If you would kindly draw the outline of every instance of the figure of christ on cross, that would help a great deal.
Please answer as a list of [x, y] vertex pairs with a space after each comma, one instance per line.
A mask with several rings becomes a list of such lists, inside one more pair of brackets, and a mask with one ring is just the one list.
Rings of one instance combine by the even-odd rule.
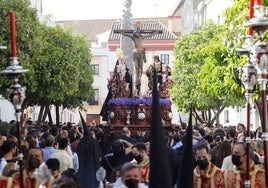
[[148, 38], [156, 34], [162, 34], [162, 30], [143, 30], [141, 29], [142, 25], [141, 22], [136, 22], [134, 25], [135, 30], [114, 30], [114, 33], [119, 33], [125, 36], [130, 38], [133, 41], [135, 49], [133, 56], [134, 65], [135, 69], [136, 81], [136, 85], [137, 95], [140, 95], [141, 83], [141, 78], [143, 71], [143, 63], [146, 63], [145, 47], [144, 49], [143, 45], [143, 40], [146, 38]]

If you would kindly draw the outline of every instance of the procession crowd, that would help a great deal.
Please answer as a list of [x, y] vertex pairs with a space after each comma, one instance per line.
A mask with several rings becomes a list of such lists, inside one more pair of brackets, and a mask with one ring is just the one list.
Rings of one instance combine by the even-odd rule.
[[[100, 185], [101, 178], [96, 176], [96, 172], [100, 172], [98, 167], [103, 167], [105, 169], [103, 185], [108, 188], [114, 187], [145, 188], [149, 186], [150, 163], [150, 142], [144, 136], [137, 136], [127, 127], [122, 128], [121, 133], [116, 133], [112, 130], [107, 134], [101, 125], [98, 125], [94, 122], [87, 126], [90, 135], [86, 134], [82, 125], [70, 123], [66, 123], [59, 126], [50, 126], [46, 124], [39, 126], [30, 123], [26, 123], [22, 128], [20, 134], [20, 142], [17, 138], [18, 132], [15, 124], [10, 130], [8, 134], [0, 134], [0, 188], [9, 187], [17, 188], [22, 186], [26, 188], [37, 188], [41, 185], [45, 187], [59, 188], [68, 187], [94, 188]], [[264, 144], [261, 136], [261, 132], [251, 132], [250, 137], [250, 143], [245, 141], [247, 139], [245, 126], [240, 123], [238, 125], [225, 127], [220, 126], [196, 125], [193, 128], [192, 142], [193, 150], [193, 161], [194, 165], [193, 174], [193, 188], [234, 188], [245, 187], [245, 183], [255, 188], [265, 188], [264, 154]], [[170, 131], [165, 132], [166, 151], [169, 158], [169, 162], [172, 178], [173, 186], [178, 188], [180, 174], [184, 171], [180, 168], [185, 159], [183, 159], [183, 153], [185, 145], [186, 124], [182, 123], [182, 125]], [[247, 161], [249, 158], [249, 164], [247, 170]]]

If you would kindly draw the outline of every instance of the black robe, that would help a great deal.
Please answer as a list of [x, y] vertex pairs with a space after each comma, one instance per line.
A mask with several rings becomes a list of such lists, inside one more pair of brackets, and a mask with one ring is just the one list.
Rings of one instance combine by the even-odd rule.
[[77, 173], [77, 177], [79, 184], [81, 188], [97, 188], [99, 185], [96, 178], [96, 173], [100, 166], [100, 159], [99, 146], [97, 140], [93, 139], [90, 133], [85, 121], [82, 116], [80, 112], [79, 111], [81, 118], [84, 131], [84, 136], [79, 143], [77, 147], [76, 154], [77, 152], [79, 163], [79, 168]]
[[99, 153], [98, 144], [96, 140], [94, 139], [89, 135], [84, 137], [83, 137], [81, 141], [79, 143], [77, 148], [77, 152], [79, 163], [79, 169], [77, 173], [78, 182], [79, 182], [81, 188], [96, 188], [98, 187], [98, 183], [96, 179], [96, 173], [100, 166], [99, 161]]

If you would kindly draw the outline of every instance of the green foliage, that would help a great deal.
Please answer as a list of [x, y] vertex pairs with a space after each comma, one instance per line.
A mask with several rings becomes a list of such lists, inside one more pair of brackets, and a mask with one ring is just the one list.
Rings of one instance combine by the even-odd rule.
[[[0, 69], [3, 70], [9, 65], [10, 49], [10, 34], [9, 11], [14, 9], [16, 24], [17, 55], [19, 58], [19, 62], [24, 68], [29, 69], [29, 73], [24, 73], [20, 79], [20, 83], [27, 88], [26, 93], [25, 106], [32, 105], [62, 105], [66, 107], [81, 107], [83, 101], [88, 101], [93, 94], [92, 84], [93, 82], [93, 73], [91, 63], [91, 53], [88, 47], [86, 36], [75, 35], [69, 30], [65, 30], [59, 26], [53, 28], [40, 23], [37, 17], [36, 10], [31, 8], [28, 0], [18, 0], [8, 1], [0, 0], [0, 45], [8, 46], [8, 50], [1, 51], [0, 56]], [[0, 92], [5, 93], [6, 89], [11, 85], [9, 76], [0, 76]]]
[[[175, 65], [173, 71], [174, 86], [171, 91], [171, 95], [179, 110], [183, 111], [187, 111], [191, 105], [200, 112], [210, 111], [212, 109], [214, 113], [226, 106], [235, 106], [244, 105], [245, 101], [244, 91], [245, 91], [244, 87], [240, 79], [241, 73], [241, 69], [246, 63], [246, 57], [237, 53], [237, 49], [240, 48], [246, 44], [246, 37], [248, 28], [245, 27], [245, 23], [247, 23], [249, 19], [249, 0], [234, 0], [234, 4], [224, 12], [225, 21], [224, 25], [221, 26], [209, 23], [199, 30], [183, 36], [176, 43], [174, 51], [175, 55]], [[259, 92], [258, 86], [256, 84], [253, 95], [253, 101], [258, 100]], [[254, 32], [253, 41], [254, 42], [258, 41], [257, 36]], [[268, 5], [268, 0], [264, 0], [263, 3], [264, 7]], [[265, 33], [265, 39], [267, 39], [267, 33]]]
[[[33, 95], [37, 94], [42, 103], [45, 101], [51, 104], [59, 105], [62, 104], [67, 107], [74, 107], [81, 105], [83, 100], [87, 100], [92, 94], [91, 89], [92, 82], [93, 82], [91, 65], [89, 64], [91, 55], [88, 49], [85, 37], [81, 36], [75, 36], [69, 31], [64, 30], [62, 27], [58, 26], [54, 28], [47, 27], [43, 24], [42, 34], [43, 42], [42, 51], [34, 68], [36, 75], [36, 81], [42, 89], [38, 88], [34, 91]], [[80, 95], [81, 92], [83, 96]], [[77, 96], [79, 100], [76, 99]]]
[[[228, 54], [227, 58], [228, 64], [225, 74], [225, 83], [231, 90], [242, 95], [245, 91], [244, 87], [240, 80], [241, 73], [240, 69], [247, 63], [246, 57], [237, 53], [237, 49], [243, 46], [247, 45], [246, 40], [247, 32], [248, 28], [244, 27], [249, 20], [249, 0], [235, 0], [233, 6], [226, 10], [224, 15], [225, 17], [225, 22], [224, 27], [226, 28], [224, 33], [225, 39], [225, 44], [228, 50]], [[252, 101], [259, 101], [259, 92], [258, 85], [256, 85], [253, 94]], [[257, 34], [253, 33], [252, 43], [254, 43], [258, 40], [257, 38]], [[268, 0], [263, 0], [264, 10], [268, 4]], [[265, 35], [265, 40], [268, 40], [267, 31]]]
[[[226, 80], [226, 72], [228, 65], [227, 59], [228, 55], [227, 49], [223, 42], [224, 27], [215, 24], [211, 22], [209, 22], [200, 29], [189, 34], [183, 36], [176, 42], [174, 51], [175, 53], [176, 61], [172, 72], [174, 84], [171, 91], [171, 96], [180, 111], [187, 112], [192, 104], [196, 111], [205, 112], [212, 110], [217, 113], [226, 106], [230, 106], [241, 103], [239, 96], [243, 97], [240, 93], [225, 84]], [[203, 119], [203, 121], [211, 121], [211, 119]]]
[[[0, 70], [4, 70], [9, 64], [9, 60], [11, 48], [10, 37], [10, 27], [9, 14], [10, 10], [15, 10], [16, 37], [17, 54], [20, 63], [23, 67], [32, 71], [31, 65], [35, 63], [35, 58], [39, 52], [40, 40], [38, 40], [39, 27], [39, 23], [35, 9], [29, 8], [29, 0], [20, 0], [8, 1], [0, 0], [0, 23], [1, 27], [0, 32], [0, 45], [7, 46], [7, 50], [2, 50], [0, 54]], [[4, 93], [7, 87], [10, 87], [10, 78], [1, 75], [0, 80], [0, 85], [1, 93]], [[31, 81], [34, 77], [34, 74], [27, 73], [22, 76], [20, 80], [30, 90]]]

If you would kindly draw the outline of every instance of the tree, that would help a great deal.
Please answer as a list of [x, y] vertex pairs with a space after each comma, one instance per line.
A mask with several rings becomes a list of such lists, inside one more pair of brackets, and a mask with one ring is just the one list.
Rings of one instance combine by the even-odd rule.
[[226, 106], [232, 106], [236, 104], [241, 104], [241, 101], [243, 101], [241, 93], [234, 91], [230, 87], [225, 84], [225, 73], [228, 62], [226, 58], [228, 54], [226, 48], [223, 43], [223, 27], [210, 22], [200, 29], [189, 34], [182, 36], [175, 45], [175, 52], [176, 62], [172, 72], [174, 83], [174, 85], [171, 91], [171, 96], [179, 110], [182, 111], [187, 112], [192, 104], [193, 109], [193, 113], [195, 117], [199, 122], [204, 123], [206, 122], [212, 124], [216, 121], [218, 122], [219, 115]]
[[[9, 14], [10, 10], [14, 10], [15, 12], [16, 33], [17, 49], [17, 55], [19, 58], [19, 63], [25, 68], [30, 70], [30, 73], [26, 73], [21, 77], [20, 82], [27, 87], [27, 90], [30, 90], [35, 87], [35, 82], [31, 82], [34, 80], [33, 77], [34, 76], [32, 66], [35, 62], [37, 57], [40, 52], [41, 41], [38, 37], [40, 26], [39, 22], [37, 18], [36, 9], [30, 8], [30, 4], [28, 0], [20, 0], [8, 1], [0, 0], [0, 26], [1, 24], [0, 33], [0, 41], [2, 46], [7, 46], [7, 50], [2, 50], [0, 54], [0, 70], [4, 70], [9, 64], [9, 60], [11, 48], [10, 35], [10, 31]], [[5, 93], [6, 88], [10, 87], [10, 78], [4, 76], [0, 76], [0, 85], [1, 93]]]
[[[236, 67], [240, 67], [240, 68], [244, 66], [246, 62], [246, 56], [239, 56], [239, 54], [235, 53], [236, 48], [241, 48], [241, 46], [246, 44], [245, 40], [246, 36], [246, 29], [248, 28], [243, 27], [244, 23], [248, 22], [249, 8], [249, 2], [246, 0], [236, 0], [233, 6], [228, 9], [225, 14], [226, 18], [225, 24], [226, 28], [232, 28], [234, 32], [226, 33], [226, 43], [229, 47], [230, 54], [233, 54], [228, 57], [229, 65], [229, 71], [225, 75], [230, 78], [228, 84], [234, 88], [240, 88], [243, 93], [245, 92], [244, 87], [240, 81], [234, 82], [239, 79], [239, 74], [237, 70], [234, 75], [232, 69], [232, 68]], [[260, 93], [260, 89], [258, 84], [256, 84], [253, 89], [252, 94], [252, 101], [260, 112], [261, 108]], [[257, 34], [253, 32], [252, 41], [254, 44], [258, 39]], [[268, 2], [267, 0], [263, 0], [263, 4], [264, 10], [267, 8]], [[267, 31], [264, 35], [264, 41], [268, 40]], [[267, 18], [267, 12], [263, 11], [265, 15]], [[262, 114], [260, 113], [260, 117]]]
[[[0, 24], [5, 26], [3, 32], [0, 29], [0, 41], [10, 49], [9, 30], [9, 22], [8, 13], [12, 8], [16, 14], [17, 40], [18, 57], [20, 57], [20, 64], [25, 68], [30, 69], [29, 73], [23, 74], [20, 82], [27, 87], [26, 96], [23, 106], [36, 105], [40, 105], [42, 110], [39, 117], [40, 122], [44, 111], [49, 112], [48, 108], [53, 104], [58, 108], [61, 104], [65, 107], [81, 107], [83, 101], [89, 101], [93, 93], [92, 85], [93, 79], [93, 74], [92, 67], [90, 63], [91, 59], [91, 54], [88, 48], [86, 37], [79, 35], [74, 36], [70, 30], [65, 30], [59, 26], [53, 28], [39, 23], [36, 14], [36, 10], [29, 7], [29, 1], [23, 0], [15, 0], [13, 1], [0, 1]], [[1, 88], [3, 93], [6, 88], [11, 84], [8, 78], [0, 77]], [[8, 50], [0, 56], [1, 60], [6, 60], [10, 56]], [[7, 63], [1, 65], [2, 71], [7, 67]], [[57, 124], [59, 120], [59, 114], [57, 114]]]
[[65, 107], [81, 107], [83, 101], [88, 101], [93, 93], [92, 86], [93, 78], [92, 67], [90, 64], [91, 55], [87, 45], [85, 37], [81, 36], [74, 36], [69, 30], [65, 30], [59, 26], [53, 28], [47, 27], [44, 24], [42, 33], [43, 37], [43, 41], [42, 52], [39, 57], [38, 61], [34, 66], [34, 68], [38, 85], [37, 90], [30, 94], [38, 96], [37, 100], [32, 100], [33, 104], [47, 105], [53, 104], [57, 106], [63, 105]]

